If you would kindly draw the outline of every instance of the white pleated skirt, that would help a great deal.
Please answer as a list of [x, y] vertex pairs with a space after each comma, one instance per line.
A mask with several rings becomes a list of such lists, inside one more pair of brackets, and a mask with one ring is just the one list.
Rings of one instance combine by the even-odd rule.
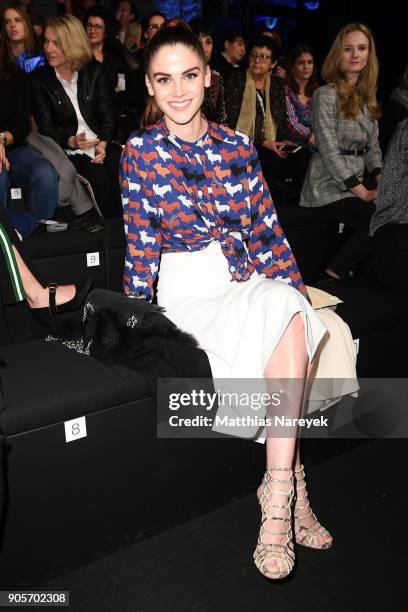
[[[316, 384], [312, 384], [305, 412], [326, 408], [342, 396], [358, 389], [355, 373], [355, 354], [353, 342], [348, 326], [333, 312], [329, 311], [323, 319], [311, 306], [301, 293], [284, 282], [261, 277], [255, 270], [247, 282], [232, 281], [227, 261], [218, 242], [213, 241], [203, 250], [191, 252], [164, 253], [161, 257], [157, 293], [158, 304], [166, 309], [166, 314], [176, 325], [196, 338], [201, 348], [207, 353], [214, 379], [222, 380], [231, 379], [256, 379], [262, 382], [265, 366], [294, 315], [300, 313], [304, 321], [305, 339], [309, 361], [317, 358]], [[336, 332], [336, 348], [331, 341], [332, 332]], [[322, 384], [319, 368], [327, 382]], [[336, 383], [340, 378], [343, 383]]]

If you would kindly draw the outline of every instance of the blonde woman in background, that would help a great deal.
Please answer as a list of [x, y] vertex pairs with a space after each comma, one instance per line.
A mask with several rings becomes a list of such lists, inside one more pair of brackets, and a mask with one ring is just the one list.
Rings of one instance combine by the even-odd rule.
[[121, 147], [112, 143], [114, 132], [114, 114], [113, 103], [102, 64], [95, 60], [89, 41], [81, 23], [75, 16], [64, 15], [50, 18], [46, 24], [44, 49], [49, 64], [32, 72], [33, 94], [33, 113], [40, 133], [54, 139], [67, 154], [78, 172], [88, 180], [92, 187], [97, 202], [104, 216], [111, 217], [121, 214], [121, 206], [120, 193], [117, 179]]
[[[378, 139], [378, 120], [380, 112], [376, 97], [378, 66], [374, 41], [370, 30], [362, 23], [351, 23], [343, 28], [336, 37], [323, 65], [322, 75], [327, 84], [315, 92], [312, 105], [312, 123], [317, 149], [311, 160], [302, 189], [300, 205], [307, 207], [323, 207], [328, 216], [354, 229], [354, 233], [328, 264], [321, 280], [327, 282], [347, 276], [348, 272], [370, 255], [371, 243], [368, 234], [371, 217], [375, 209], [373, 201], [377, 198], [377, 184], [382, 164], [382, 157]], [[362, 180], [366, 170], [370, 176], [371, 182], [368, 189]]]

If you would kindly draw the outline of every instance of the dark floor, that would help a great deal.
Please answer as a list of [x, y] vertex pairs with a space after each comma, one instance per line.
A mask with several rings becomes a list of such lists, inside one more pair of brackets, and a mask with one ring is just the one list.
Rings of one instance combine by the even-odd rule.
[[297, 566], [290, 578], [280, 583], [266, 580], [257, 571], [252, 560], [259, 525], [260, 513], [254, 495], [245, 498], [89, 565], [37, 588], [70, 590], [71, 610], [130, 612], [227, 612], [231, 611], [318, 612], [402, 611], [408, 609], [407, 598], [408, 541], [406, 525], [407, 508], [400, 496], [405, 493], [404, 477], [407, 472], [404, 464], [408, 443], [404, 440], [377, 440], [315, 467], [309, 471], [311, 500], [322, 522], [329, 527], [336, 540], [331, 550], [319, 552], [297, 546]]

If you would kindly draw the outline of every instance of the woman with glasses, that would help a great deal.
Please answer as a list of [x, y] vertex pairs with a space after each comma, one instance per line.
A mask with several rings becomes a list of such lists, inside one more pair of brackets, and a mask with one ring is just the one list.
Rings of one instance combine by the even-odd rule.
[[145, 47], [157, 32], [162, 28], [165, 23], [167, 19], [163, 13], [159, 12], [151, 12], [144, 18], [142, 23], [143, 41]]
[[284, 82], [282, 78], [269, 75], [278, 61], [276, 42], [269, 36], [260, 36], [256, 40], [249, 53], [249, 64], [246, 73], [237, 70], [230, 76], [225, 93], [228, 125], [232, 128], [240, 131], [254, 139], [264, 175], [275, 201], [279, 199], [281, 188], [277, 183], [282, 175], [282, 161], [287, 158], [287, 154], [283, 150], [286, 145], [290, 145], [288, 123], [285, 100]]
[[[120, 142], [125, 142], [129, 133], [135, 129], [140, 113], [139, 91], [137, 75], [141, 64], [140, 59], [132, 52], [123, 45], [115, 35], [116, 24], [112, 14], [102, 6], [97, 6], [89, 10], [85, 17], [85, 28], [95, 59], [102, 64], [104, 73], [115, 103], [116, 134]], [[138, 25], [138, 21], [131, 24]]]

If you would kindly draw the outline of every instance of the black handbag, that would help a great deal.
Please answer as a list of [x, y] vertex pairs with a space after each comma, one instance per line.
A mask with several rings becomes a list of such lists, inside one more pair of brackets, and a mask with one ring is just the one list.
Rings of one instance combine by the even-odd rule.
[[103, 289], [95, 289], [88, 294], [84, 307], [74, 312], [62, 313], [55, 318], [52, 324], [52, 335], [48, 340], [61, 340], [67, 346], [85, 354], [90, 355], [106, 363], [132, 363], [147, 364], [157, 359], [163, 352], [163, 342], [167, 340], [177, 340], [197, 349], [198, 345], [193, 336], [179, 329], [164, 313], [164, 309], [147, 301], [136, 294], [119, 293]]

